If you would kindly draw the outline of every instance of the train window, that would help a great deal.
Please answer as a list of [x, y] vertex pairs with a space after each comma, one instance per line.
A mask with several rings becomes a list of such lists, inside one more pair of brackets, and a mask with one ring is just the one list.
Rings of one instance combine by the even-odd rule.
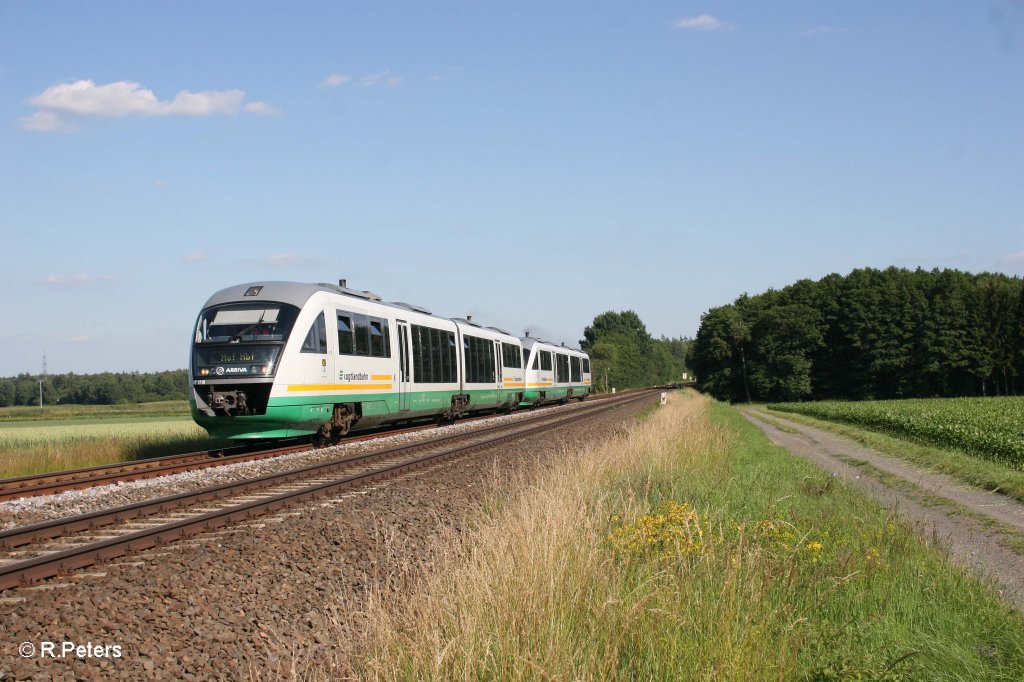
[[350, 313], [344, 313], [338, 312], [337, 317], [338, 341], [339, 354], [350, 355], [354, 355], [354, 340], [352, 318]]
[[369, 324], [370, 342], [370, 354], [374, 357], [390, 357], [390, 346], [386, 339], [387, 322], [376, 318], [370, 318]]
[[414, 381], [418, 383], [455, 383], [457, 379], [457, 370], [454, 333], [435, 328], [412, 325], [413, 362]]
[[569, 366], [569, 359], [567, 355], [561, 354], [556, 354], [556, 376], [555, 381], [564, 383], [570, 381]]
[[538, 353], [534, 355], [531, 369], [536, 370], [538, 370], [539, 366], [539, 359], [541, 354], [539, 351]]
[[519, 348], [511, 344], [506, 343], [502, 343], [503, 366], [511, 368], [522, 368], [522, 356]]
[[581, 365], [580, 358], [575, 356], [570, 356], [570, 366], [571, 370], [570, 375], [572, 382], [582, 382]]
[[469, 335], [464, 335], [464, 348], [466, 367], [466, 383], [494, 383], [496, 378], [495, 371], [495, 364], [494, 345], [492, 341]]
[[584, 374], [589, 374], [591, 371], [590, 366], [590, 362], [589, 358], [582, 358], [582, 368]]
[[366, 356], [370, 355], [369, 325], [369, 320], [367, 316], [362, 314], [354, 314], [353, 317], [355, 337], [355, 354], [358, 356]]
[[453, 383], [457, 382], [457, 366], [458, 368], [456, 353], [455, 334], [452, 332], [447, 332], [448, 360], [448, 372], [446, 379], [448, 383]]
[[431, 343], [432, 341], [430, 328], [421, 327], [422, 344], [421, 355], [423, 375], [423, 381], [428, 383], [434, 381], [433, 372], [433, 367], [431, 361]]
[[325, 317], [322, 311], [311, 326], [302, 345], [301, 352], [308, 353], [327, 354], [327, 338]]
[[278, 341], [286, 341], [299, 311], [296, 307], [288, 305], [258, 304], [229, 304], [208, 309], [202, 312], [198, 321], [194, 340], [196, 344], [215, 343], [240, 343]]
[[438, 383], [443, 379], [443, 374], [442, 359], [443, 349], [441, 341], [442, 329], [430, 328], [431, 344], [431, 349], [430, 360], [432, 369], [431, 373], [433, 382]]
[[465, 365], [465, 383], [476, 383], [476, 375], [475, 344], [472, 337], [463, 335], [463, 353]]
[[552, 371], [552, 361], [551, 352], [547, 351], [542, 351], [540, 354], [540, 359], [541, 371]]
[[389, 323], [387, 319], [380, 320], [383, 334], [384, 353], [383, 357], [391, 358], [391, 343], [389, 327]]

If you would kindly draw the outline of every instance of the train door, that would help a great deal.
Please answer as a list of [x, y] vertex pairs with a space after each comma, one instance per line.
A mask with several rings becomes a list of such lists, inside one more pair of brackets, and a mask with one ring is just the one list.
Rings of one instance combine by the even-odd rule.
[[410, 369], [410, 351], [409, 347], [410, 335], [410, 328], [407, 322], [400, 320], [396, 320], [398, 328], [399, 348], [399, 370], [398, 374], [399, 396], [399, 411], [408, 411], [410, 407], [411, 376]]
[[334, 370], [333, 359], [328, 352], [328, 337], [326, 327], [325, 313], [321, 311], [313, 321], [306, 332], [299, 354], [299, 358], [302, 369], [302, 382], [309, 386], [326, 386], [332, 383], [331, 377]]
[[[503, 367], [503, 360], [501, 342], [496, 340], [493, 340], [495, 352], [495, 368], [496, 372], [495, 376], [497, 384], [499, 390], [504, 386]], [[500, 392], [498, 395], [499, 400], [502, 398]]]

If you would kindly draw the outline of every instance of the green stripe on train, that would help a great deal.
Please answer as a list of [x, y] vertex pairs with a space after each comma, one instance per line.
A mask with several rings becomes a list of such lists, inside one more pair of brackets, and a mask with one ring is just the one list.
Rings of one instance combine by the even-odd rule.
[[[265, 415], [231, 417], [223, 416], [210, 417], [196, 410], [194, 402], [189, 402], [194, 420], [216, 438], [256, 439], [294, 437], [314, 434], [331, 417], [335, 403], [360, 403], [363, 417], [353, 429], [369, 428], [391, 422], [431, 416], [441, 413], [450, 407], [452, 398], [459, 391], [417, 391], [408, 393], [408, 410], [399, 410], [399, 393], [374, 393], [315, 395], [292, 395], [270, 398]], [[511, 406], [522, 389], [492, 389], [462, 392], [470, 395], [470, 411]]]

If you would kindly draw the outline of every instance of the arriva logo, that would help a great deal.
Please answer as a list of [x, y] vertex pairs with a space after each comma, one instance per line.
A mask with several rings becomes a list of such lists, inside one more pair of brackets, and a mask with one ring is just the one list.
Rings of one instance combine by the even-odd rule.
[[224, 374], [225, 371], [223, 366], [218, 366], [215, 371], [216, 374], [220, 376]]

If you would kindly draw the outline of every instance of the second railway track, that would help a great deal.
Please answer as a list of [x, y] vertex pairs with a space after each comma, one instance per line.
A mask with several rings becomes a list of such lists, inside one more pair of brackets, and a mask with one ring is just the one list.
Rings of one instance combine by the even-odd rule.
[[[6, 479], [0, 479], [0, 502], [29, 497], [35, 497], [117, 483], [144, 479], [244, 462], [261, 460], [312, 449], [307, 439], [292, 439], [272, 447], [244, 446], [229, 447], [219, 451], [208, 451], [166, 456]], [[434, 424], [421, 424], [398, 429], [375, 430], [348, 437], [341, 443], [351, 443], [400, 434], [430, 429]], [[466, 423], [494, 416], [488, 414], [462, 419], [457, 423]], [[591, 402], [598, 402], [608, 398], [596, 398]]]
[[387, 448], [275, 474], [15, 528], [0, 532], [0, 544], [6, 556], [0, 556], [0, 591], [32, 583], [66, 572], [177, 540], [380, 479], [387, 478], [463, 454], [591, 416], [652, 397], [648, 392], [618, 397], [583, 407], [570, 413], [544, 412], [529, 418], [406, 445]]

